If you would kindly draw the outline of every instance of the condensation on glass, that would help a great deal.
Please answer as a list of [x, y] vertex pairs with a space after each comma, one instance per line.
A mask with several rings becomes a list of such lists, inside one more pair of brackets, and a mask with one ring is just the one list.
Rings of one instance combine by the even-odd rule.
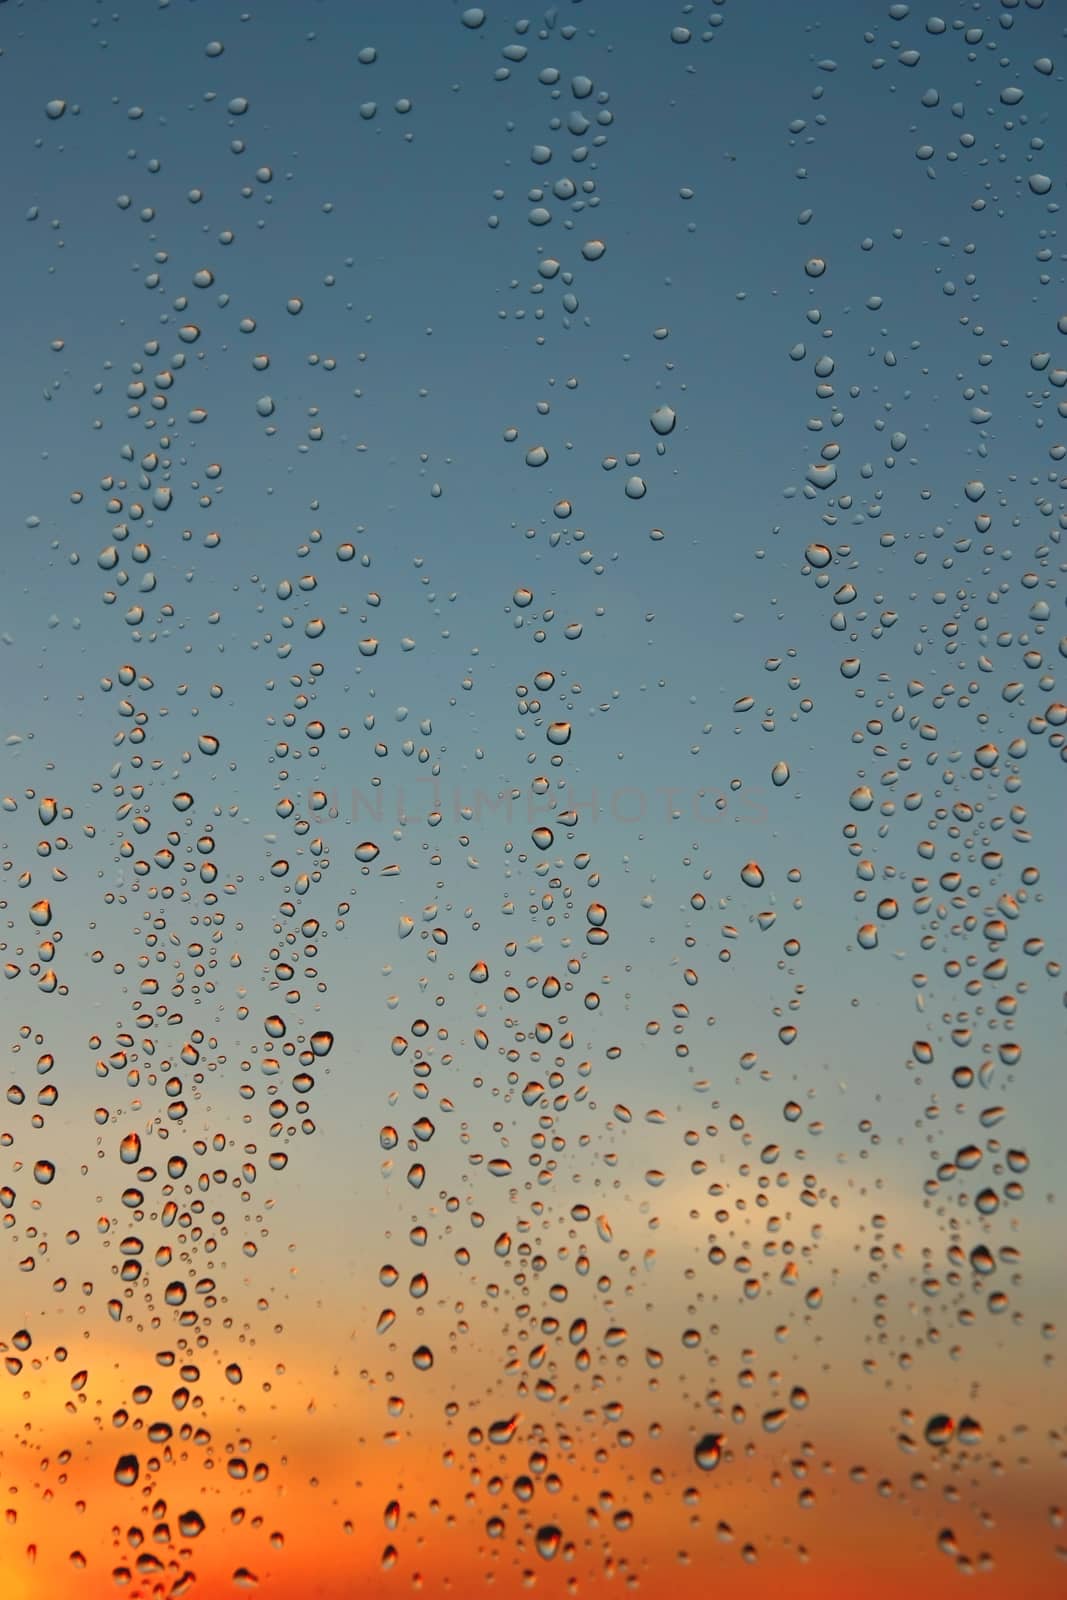
[[528, 15], [451, 3], [78, 6], [3, 5], [5, 468], [2, 886], [3, 1031], [0, 1592], [5, 1598], [470, 1595], [994, 1595], [1045, 1600], [1067, 1586], [1056, 1321], [1064, 1287], [1056, 1186], [1063, 1160], [1063, 530], [1067, 525], [1064, 15], [1051, 0], [969, 0], [942, 18], [883, 0], [728, 0], [709, 6], [573, 0]]

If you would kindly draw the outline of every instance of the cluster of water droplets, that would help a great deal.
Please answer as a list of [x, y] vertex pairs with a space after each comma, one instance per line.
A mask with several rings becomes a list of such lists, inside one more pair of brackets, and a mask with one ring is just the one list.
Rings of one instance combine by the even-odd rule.
[[[143, 156], [115, 199], [152, 311], [137, 302], [87, 411], [98, 487], [62, 484], [47, 514], [93, 623], [78, 687], [93, 737], [47, 753], [16, 734], [3, 821], [10, 1062], [0, 1202], [14, 1284], [0, 1347], [28, 1418], [63, 1391], [70, 1446], [21, 1444], [25, 1501], [57, 1466], [88, 1520], [64, 1560], [133, 1594], [215, 1593], [210, 1543], [238, 1589], [286, 1581], [286, 1491], [319, 1478], [290, 1459], [274, 1396], [302, 1396], [293, 1271], [316, 1254], [306, 1208], [345, 1206], [353, 1290], [333, 1253], [325, 1321], [352, 1327], [344, 1442], [327, 1534], [362, 1539], [356, 1581], [516, 1590], [562, 1570], [571, 1593], [619, 1578], [631, 1589], [732, 1556], [805, 1568], [833, 1527], [796, 1522], [840, 1494], [819, 1454], [841, 1367], [866, 1380], [872, 1442], [921, 1458], [908, 1478], [848, 1462], [849, 1488], [916, 1506], [924, 1548], [968, 1574], [995, 1566], [997, 1534], [985, 1506], [1013, 1451], [1002, 1416], [990, 1427], [972, 1340], [1028, 1341], [1035, 1318], [1021, 1278], [1031, 1140], [1017, 1123], [1027, 1009], [1061, 977], [1026, 794], [1031, 770], [1043, 806], [1066, 750], [1057, 635], [1067, 374], [1055, 353], [1067, 316], [1039, 291], [1055, 286], [1053, 164], [1025, 85], [1055, 80], [1047, 8], [1032, 3], [971, 24], [861, 7], [842, 46], [866, 51], [870, 95], [906, 95], [920, 135], [899, 184], [953, 183], [927, 295], [957, 321], [956, 376], [911, 337], [902, 226], [856, 241], [870, 293], [837, 290], [842, 218], [804, 206], [781, 290], [796, 337], [779, 362], [802, 465], [781, 509], [776, 468], [750, 494], [794, 583], [769, 656], [743, 627], [731, 643], [724, 709], [690, 747], [702, 803], [721, 814], [762, 794], [765, 831], [686, 838], [676, 789], [662, 846], [651, 825], [650, 770], [604, 813], [605, 725], [618, 696], [597, 653], [607, 625], [596, 585], [621, 552], [636, 576], [633, 643], [686, 575], [685, 537], [729, 583], [723, 531], [672, 493], [711, 446], [689, 430], [684, 373], [700, 368], [660, 324], [641, 333], [669, 356], [607, 454], [574, 407], [604, 357], [596, 317], [617, 318], [630, 217], [612, 151], [620, 92], [600, 71], [638, 70], [627, 29], [616, 62], [579, 13], [510, 22], [474, 6], [451, 14], [443, 67], [512, 100], [477, 101], [508, 168], [487, 218], [506, 286], [474, 336], [566, 352], [567, 374], [510, 390], [496, 426], [463, 441], [518, 510], [470, 490], [468, 539], [495, 543], [482, 586], [464, 612], [434, 524], [397, 577], [406, 530], [361, 521], [360, 473], [391, 483], [391, 448], [352, 442], [379, 346], [328, 308], [358, 253], [355, 228], [323, 264], [297, 232], [269, 271], [227, 264], [240, 229], [198, 221], [215, 174], [201, 174], [178, 208], [149, 199], [160, 162]], [[239, 162], [238, 204], [265, 214], [290, 177], [285, 118], [230, 76], [203, 91], [219, 159]], [[386, 48], [355, 41], [344, 22], [352, 81], [345, 137], [412, 144], [421, 107]], [[1020, 353], [979, 300], [990, 230], [1013, 228], [1037, 249], [1033, 284], [1045, 348]], [[727, 61], [732, 6], [627, 19], [710, 95]], [[803, 61], [815, 110], [790, 122], [777, 158], [832, 165], [838, 65]], [[311, 489], [304, 522], [250, 518], [248, 485], [294, 473]], [[80, 122], [107, 111], [68, 92], [43, 102], [41, 146], [58, 160]], [[427, 435], [425, 450], [395, 445], [431, 514], [458, 478]], [[881, 1027], [828, 1052], [826, 1015], [858, 1009], [864, 989], [891, 996]], [[840, 1108], [855, 1049], [894, 1063], [850, 1126]], [[828, 906], [806, 830], [832, 831], [845, 894]], [[974, 438], [953, 454], [954, 492], [930, 460], [951, 403]], [[351, 514], [340, 518], [315, 491], [316, 457], [339, 456]], [[1009, 463], [994, 450], [998, 408], [1039, 420]], [[296, 363], [293, 331], [315, 318], [336, 341]], [[342, 1136], [360, 1202], [318, 1153]], [[196, 70], [228, 73], [229, 41], [210, 40]], [[440, 1520], [466, 1533], [463, 1561], [435, 1537]], [[131, 1506], [113, 1523], [95, 1467]], [[362, 1473], [368, 1440], [402, 1463]], [[691, 639], [693, 680], [707, 676], [703, 638]]]

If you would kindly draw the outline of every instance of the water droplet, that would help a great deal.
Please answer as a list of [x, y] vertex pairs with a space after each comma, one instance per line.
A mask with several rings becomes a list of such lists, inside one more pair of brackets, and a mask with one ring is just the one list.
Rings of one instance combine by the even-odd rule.
[[558, 1554], [562, 1540], [562, 1533], [558, 1526], [547, 1524], [538, 1528], [535, 1537], [535, 1544], [538, 1555], [545, 1560], [551, 1560]]
[[950, 1443], [955, 1433], [955, 1422], [948, 1414], [937, 1414], [930, 1417], [924, 1428], [924, 1437], [928, 1445], [936, 1447], [942, 1447]]

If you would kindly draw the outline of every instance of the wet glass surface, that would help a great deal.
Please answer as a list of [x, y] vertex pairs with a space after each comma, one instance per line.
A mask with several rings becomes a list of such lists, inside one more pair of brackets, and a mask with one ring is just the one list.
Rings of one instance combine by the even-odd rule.
[[5, 1103], [0, 1121], [0, 1597], [137, 1597], [648, 1596], [657, 1599], [980, 1595], [1047, 1600], [1067, 1587], [1061, 1370], [1063, 1031], [1067, 295], [1063, 238], [1066, 14], [1053, 0], [969, 0], [943, 17], [880, 0], [571, 3], [529, 14], [425, 0], [98, 5], [0, 5], [4, 179], [4, 743], [0, 831]]

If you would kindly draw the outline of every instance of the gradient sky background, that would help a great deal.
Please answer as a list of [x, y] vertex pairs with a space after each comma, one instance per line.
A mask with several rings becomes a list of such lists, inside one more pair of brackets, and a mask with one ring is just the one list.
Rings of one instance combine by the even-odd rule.
[[[1064, 21], [1054, 4], [967, 5], [943, 20], [865, 0], [734, 0], [709, 8], [595, 0], [468, 25], [447, 0], [90, 7], [11, 0], [1, 8], [7, 534], [0, 628], [6, 666], [3, 841], [8, 1090], [0, 1153], [4, 1254], [0, 1573], [3, 1597], [126, 1594], [363, 1595], [618, 1591], [690, 1597], [723, 1580], [749, 1596], [952, 1593], [976, 1573], [985, 1594], [1067, 1593], [1061, 1518], [1064, 1411], [1054, 1342], [1063, 1284], [1056, 1192], [1063, 1123], [1062, 579], [1067, 307], [1057, 216], [1064, 185]], [[704, 1473], [693, 1446], [721, 1434], [722, 1461]], [[939, 1413], [958, 1424], [947, 1447], [923, 1439]], [[606, 907], [607, 944], [589, 942], [590, 905]], [[114, 1482], [123, 1455], [139, 1457], [136, 1485]]]

